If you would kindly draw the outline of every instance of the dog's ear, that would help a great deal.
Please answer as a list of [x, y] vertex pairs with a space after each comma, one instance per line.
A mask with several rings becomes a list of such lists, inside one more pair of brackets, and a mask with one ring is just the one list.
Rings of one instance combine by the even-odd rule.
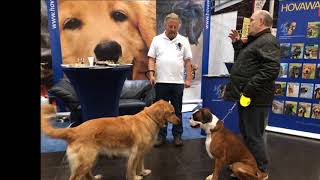
[[139, 11], [138, 9], [136, 13], [137, 13], [138, 23], [137, 25], [142, 38], [148, 48], [150, 47], [153, 37], [156, 36], [156, 1], [152, 1], [142, 2], [138, 1], [139, 7]]
[[210, 111], [206, 109], [203, 109], [205, 110], [200, 112], [202, 112], [203, 122], [204, 124], [212, 121], [212, 115]]
[[153, 119], [161, 123], [161, 124], [165, 124], [166, 121], [165, 116], [165, 111], [167, 107], [165, 107], [164, 100], [159, 100], [149, 107], [145, 107], [144, 110], [148, 116], [149, 116]]

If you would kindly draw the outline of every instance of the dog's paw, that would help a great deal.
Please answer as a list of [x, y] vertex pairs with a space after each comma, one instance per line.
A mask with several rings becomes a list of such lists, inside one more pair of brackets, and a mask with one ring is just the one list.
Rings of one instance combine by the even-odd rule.
[[135, 178], [135, 180], [142, 180], [143, 178], [143, 176], [140, 176], [136, 175]]
[[103, 178], [103, 177], [100, 173], [99, 175], [95, 175], [94, 178], [95, 180], [99, 180]]
[[147, 176], [147, 175], [151, 174], [151, 170], [149, 169], [146, 169], [142, 170], [142, 171], [139, 175], [143, 176]]
[[213, 175], [212, 174], [207, 177], [206, 178], [205, 180], [211, 180]]

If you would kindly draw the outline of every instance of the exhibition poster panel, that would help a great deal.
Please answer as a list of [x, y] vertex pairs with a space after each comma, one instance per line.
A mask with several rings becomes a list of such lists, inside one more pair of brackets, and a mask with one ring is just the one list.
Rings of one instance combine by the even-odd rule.
[[[47, 5], [48, 23], [49, 28], [52, 59], [52, 63], [53, 79], [55, 83], [64, 76], [63, 75], [60, 64], [70, 64], [79, 63], [82, 57], [87, 64], [87, 57], [93, 56], [97, 57], [96, 51], [103, 52], [105, 58], [113, 56], [117, 56], [115, 49], [121, 48], [121, 54], [118, 63], [125, 64], [133, 64], [131, 79], [147, 79], [145, 73], [148, 68], [148, 60], [147, 53], [154, 36], [164, 32], [163, 20], [165, 15], [169, 13], [174, 12], [180, 16], [182, 23], [179, 33], [187, 37], [191, 45], [193, 56], [193, 76], [194, 80], [192, 84], [193, 88], [186, 89], [188, 91], [185, 95], [184, 99], [200, 99], [201, 78], [202, 56], [203, 33], [204, 19], [204, 0], [188, 0], [182, 1], [178, 0], [166, 1], [159, 1], [141, 0], [137, 1], [115, 0], [103, 0], [97, 1], [85, 0], [81, 1], [77, 0], [45, 0]], [[189, 91], [195, 91], [195, 93]]]
[[279, 41], [281, 50], [281, 65], [280, 72], [275, 84], [274, 98], [272, 106], [272, 113], [270, 113], [269, 126], [278, 127], [306, 132], [315, 133], [320, 134], [320, 59], [320, 53], [319, 49], [320, 43], [320, 1], [314, 0], [288, 0], [279, 2], [279, 8], [277, 30], [277, 37]]

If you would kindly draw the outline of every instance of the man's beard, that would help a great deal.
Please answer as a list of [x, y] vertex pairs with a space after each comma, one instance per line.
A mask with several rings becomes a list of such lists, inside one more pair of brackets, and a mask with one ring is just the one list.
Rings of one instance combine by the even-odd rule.
[[169, 32], [168, 34], [168, 38], [172, 40], [173, 39], [177, 36], [177, 33], [175, 32]]

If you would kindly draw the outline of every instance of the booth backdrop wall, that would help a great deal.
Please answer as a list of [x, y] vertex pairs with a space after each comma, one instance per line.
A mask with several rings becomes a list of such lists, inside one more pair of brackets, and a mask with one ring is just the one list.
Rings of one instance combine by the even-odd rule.
[[189, 38], [193, 55], [193, 64], [197, 64], [199, 68], [196, 72], [191, 88], [185, 90], [184, 96], [184, 100], [200, 100], [202, 50], [203, 12], [204, 0], [165, 0], [161, 1], [149, 0], [130, 1], [122, 0], [98, 0], [100, 1], [88, 0], [81, 1], [75, 0], [45, 0], [47, 8], [52, 60], [53, 82], [55, 83], [64, 76], [63, 75], [60, 65], [65, 64], [78, 63], [79, 58], [86, 58], [90, 56], [95, 56], [94, 50], [98, 45], [109, 41], [113, 41], [121, 47], [123, 56], [119, 59], [120, 63], [132, 63], [133, 67], [131, 79], [148, 79], [145, 75], [148, 61], [147, 53], [153, 37], [164, 31], [163, 22], [164, 16], [170, 12], [174, 12], [180, 16], [182, 20], [182, 26], [179, 33]]
[[320, 134], [320, 56], [319, 50], [320, 42], [320, 1], [308, 0], [287, 0], [279, 2], [279, 6], [277, 32], [277, 37], [280, 43], [281, 51], [281, 68], [280, 73], [276, 81], [276, 86], [275, 95], [269, 120], [269, 126], [277, 127], [307, 132]]

